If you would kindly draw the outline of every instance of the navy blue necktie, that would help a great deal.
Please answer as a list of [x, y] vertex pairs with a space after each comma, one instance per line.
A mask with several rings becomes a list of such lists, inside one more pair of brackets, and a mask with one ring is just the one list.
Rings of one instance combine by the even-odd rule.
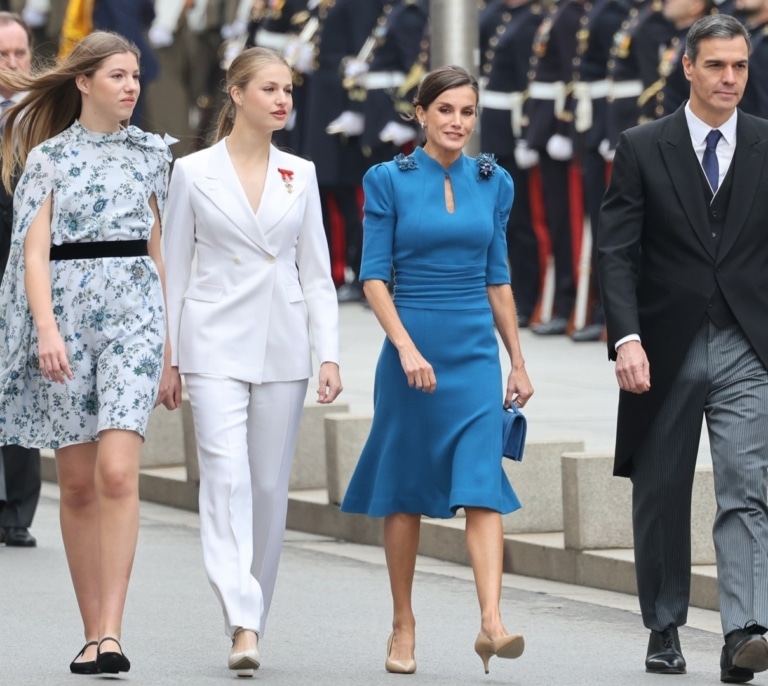
[[706, 138], [706, 146], [702, 160], [702, 167], [713, 191], [716, 192], [719, 184], [719, 167], [716, 149], [718, 143], [722, 136], [721, 131], [714, 129], [709, 132]]

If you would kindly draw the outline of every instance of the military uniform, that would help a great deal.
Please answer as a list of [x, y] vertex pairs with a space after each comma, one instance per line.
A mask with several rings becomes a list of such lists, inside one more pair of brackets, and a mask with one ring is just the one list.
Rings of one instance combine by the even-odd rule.
[[749, 58], [749, 76], [742, 99], [739, 104], [739, 108], [748, 113], [764, 118], [768, 118], [768, 23], [749, 28], [752, 45], [752, 51]]
[[382, 133], [389, 122], [401, 125], [407, 125], [401, 114], [410, 110], [410, 101], [421, 77], [427, 69], [429, 46], [427, 38], [428, 24], [428, 0], [398, 0], [387, 15], [382, 15], [377, 26], [377, 43], [369, 57], [370, 63], [369, 69], [361, 78], [360, 82], [366, 93], [363, 107], [365, 126], [360, 142], [369, 165], [390, 160], [399, 150], [400, 146], [398, 142], [382, 140]]
[[[353, 271], [353, 287], [339, 291], [340, 300], [354, 300], [363, 297], [358, 281], [362, 247], [362, 229], [358, 191], [366, 165], [357, 139], [326, 133], [326, 127], [342, 113], [352, 107], [342, 81], [342, 66], [345, 59], [358, 54], [387, 3], [382, 0], [324, 0], [311, 10], [318, 23], [318, 28], [313, 36], [314, 52], [313, 72], [306, 85], [306, 115], [303, 121], [301, 152], [315, 163], [320, 190], [325, 225], [335, 267], [334, 276], [338, 285], [344, 282], [344, 270], [339, 268], [339, 264], [346, 264]], [[335, 205], [341, 217], [341, 222], [337, 221], [331, 209]]]
[[659, 78], [654, 86], [641, 96], [641, 100], [646, 96], [650, 95], [655, 103], [653, 111], [654, 118], [659, 118], [675, 111], [688, 99], [690, 92], [690, 84], [685, 75], [682, 61], [682, 57], [685, 51], [687, 33], [690, 26], [675, 32], [667, 48], [662, 54], [658, 67]]
[[641, 105], [639, 99], [644, 92], [657, 81], [659, 56], [673, 38], [674, 26], [662, 15], [663, 0], [635, 0], [619, 30], [615, 33], [608, 63], [609, 95], [607, 101], [607, 122], [606, 137], [608, 150], [614, 150], [621, 132], [653, 117], [653, 102], [648, 99]]
[[539, 26], [533, 42], [528, 87], [529, 98], [526, 104], [528, 123], [525, 138], [529, 146], [538, 152], [543, 191], [543, 200], [555, 269], [554, 298], [551, 321], [532, 328], [535, 333], [550, 334], [563, 334], [572, 312], [575, 300], [575, 285], [569, 193], [570, 154], [561, 149], [552, 157], [556, 146], [562, 148], [564, 143], [570, 144], [569, 136], [572, 118], [566, 105], [569, 97], [567, 86], [572, 76], [572, 60], [576, 54], [580, 25], [590, 5], [580, 0], [561, 0], [550, 12]]
[[515, 159], [515, 147], [522, 140], [524, 127], [523, 110], [524, 93], [527, 87], [528, 60], [535, 33], [544, 16], [544, 11], [540, 2], [531, 1], [512, 7], [503, 2], [487, 7], [487, 14], [481, 16], [481, 76], [484, 86], [480, 100], [481, 111], [480, 122], [481, 150], [497, 155], [498, 163], [512, 175], [515, 188], [515, 198], [507, 226], [507, 243], [512, 282], [520, 325], [527, 325], [539, 297], [539, 262], [538, 247], [531, 217], [528, 170], [519, 168]]
[[[290, 39], [297, 36], [311, 15], [307, 9], [307, 0], [269, 0], [251, 28], [247, 44], [270, 49], [283, 54]], [[273, 143], [280, 148], [296, 153], [302, 150], [302, 121], [305, 115], [306, 101], [306, 93], [304, 77], [295, 78], [293, 89], [293, 111], [285, 129], [273, 132]]]
[[607, 134], [607, 99], [609, 88], [607, 76], [608, 62], [614, 37], [630, 9], [628, 0], [596, 0], [581, 18], [576, 53], [572, 60], [573, 70], [573, 130], [574, 144], [581, 163], [581, 172], [586, 212], [590, 220], [592, 239], [590, 294], [593, 304], [590, 326], [574, 334], [575, 340], [599, 340], [604, 322], [596, 271], [597, 247], [596, 234], [601, 201], [606, 189], [606, 161], [600, 151], [600, 147]]

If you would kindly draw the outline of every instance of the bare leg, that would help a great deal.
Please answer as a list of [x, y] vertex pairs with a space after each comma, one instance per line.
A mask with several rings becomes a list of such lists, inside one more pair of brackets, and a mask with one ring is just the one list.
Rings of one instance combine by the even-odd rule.
[[[98, 445], [95, 480], [99, 507], [99, 531], [101, 584], [99, 638], [110, 637], [120, 639], [124, 606], [138, 538], [139, 516], [138, 476], [142, 438], [137, 432], [121, 430], [106, 430], [101, 433]], [[104, 645], [102, 652], [115, 652], [119, 650], [116, 644], [109, 642]]]
[[473, 570], [481, 613], [481, 632], [492, 640], [508, 634], [501, 620], [500, 609], [501, 584], [503, 555], [503, 531], [501, 517], [498, 512], [482, 508], [465, 508], [466, 516], [466, 542]]
[[412, 591], [420, 529], [420, 515], [398, 513], [385, 517], [384, 526], [384, 545], [393, 602], [393, 630], [394, 636], [390, 654], [391, 658], [398, 661], [413, 660], [415, 648], [415, 618], [412, 607]]
[[[60, 489], [60, 522], [64, 547], [87, 642], [98, 640], [100, 611], [99, 530], [98, 504], [95, 487], [96, 442], [65, 447], [56, 451], [57, 472]], [[91, 645], [77, 662], [88, 662], [96, 659], [96, 647]]]

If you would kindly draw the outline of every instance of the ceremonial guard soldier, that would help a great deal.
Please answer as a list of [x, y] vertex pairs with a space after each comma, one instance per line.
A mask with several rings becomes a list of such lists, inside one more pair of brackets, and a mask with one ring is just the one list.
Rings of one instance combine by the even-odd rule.
[[[604, 318], [597, 281], [596, 262], [596, 235], [600, 206], [606, 187], [606, 162], [599, 148], [607, 133], [607, 98], [609, 87], [607, 76], [608, 62], [614, 36], [630, 11], [629, 0], [595, 0], [581, 19], [575, 56], [572, 61], [573, 69], [573, 133], [577, 157], [580, 161], [586, 214], [590, 221], [591, 236], [590, 267], [582, 264], [583, 273], [579, 277], [577, 305], [582, 302], [575, 319], [585, 325], [571, 334], [572, 340], [579, 342], [600, 340], [604, 326]], [[591, 309], [591, 316], [586, 316], [587, 308]]]
[[[364, 295], [358, 278], [362, 246], [362, 225], [358, 192], [366, 166], [358, 141], [361, 130], [337, 130], [339, 116], [358, 107], [349, 98], [342, 81], [343, 66], [350, 57], [359, 53], [388, 2], [381, 0], [322, 0], [310, 4], [312, 15], [308, 21], [317, 25], [310, 40], [313, 47], [311, 70], [312, 75], [307, 85], [306, 115], [303, 121], [302, 153], [315, 163], [325, 224], [334, 265], [334, 279], [339, 287], [337, 294], [340, 302], [362, 301]], [[346, 282], [344, 265], [351, 270], [351, 279]]]
[[621, 132], [653, 117], [653, 103], [646, 100], [642, 107], [638, 99], [658, 78], [659, 56], [669, 44], [674, 34], [674, 26], [663, 14], [663, 0], [633, 0], [629, 14], [615, 34], [608, 63], [609, 94], [607, 100], [607, 121], [606, 140], [602, 144], [601, 150], [606, 160], [611, 160]]
[[[495, 153], [498, 163], [512, 175], [515, 188], [515, 198], [507, 226], [507, 244], [512, 283], [518, 315], [518, 325], [524, 327], [528, 325], [539, 296], [539, 251], [531, 217], [529, 178], [529, 168], [538, 162], [537, 154], [525, 146], [523, 106], [527, 84], [528, 61], [534, 36], [545, 14], [539, 0], [501, 0], [492, 16], [486, 7], [486, 17], [481, 16], [481, 80], [484, 85], [480, 100], [481, 112], [480, 121], [481, 151]], [[495, 23], [491, 31], [488, 22], [492, 19]]]
[[418, 135], [416, 124], [405, 120], [412, 112], [410, 101], [418, 84], [428, 68], [429, 53], [428, 30], [428, 0], [399, 0], [394, 3], [390, 12], [381, 16], [375, 29], [375, 43], [367, 58], [367, 68], [356, 74], [347, 71], [347, 84], [353, 94], [358, 91], [364, 99], [363, 106], [365, 124], [360, 143], [369, 166], [392, 159], [402, 146], [416, 140]]
[[554, 265], [554, 298], [550, 320], [530, 327], [534, 333], [542, 335], [561, 335], [566, 333], [575, 301], [575, 287], [569, 175], [573, 150], [570, 134], [572, 116], [568, 110], [567, 103], [572, 72], [572, 60], [576, 53], [580, 26], [588, 6], [583, 0], [560, 0], [540, 24], [533, 41], [526, 108], [528, 123], [525, 138], [530, 147], [538, 152], [543, 192], [543, 200]]
[[271, 49], [284, 55], [291, 64], [296, 75], [293, 87], [293, 108], [285, 129], [273, 132], [273, 141], [276, 146], [294, 153], [301, 153], [304, 149], [302, 124], [306, 114], [306, 91], [314, 50], [314, 46], [311, 41], [316, 24], [310, 24], [311, 13], [307, 6], [314, 4], [305, 0], [268, 0], [257, 28], [250, 41], [254, 45]]
[[687, 32], [691, 25], [698, 19], [710, 13], [714, 7], [712, 0], [664, 0], [663, 14], [674, 26], [674, 34], [669, 45], [659, 60], [657, 81], [644, 91], [639, 100], [641, 105], [654, 100], [653, 118], [659, 118], [675, 111], [689, 98], [690, 84], [685, 75], [682, 62], [682, 56], [685, 50]]
[[736, 9], [749, 31], [752, 44], [752, 49], [749, 59], [749, 75], [743, 96], [739, 104], [739, 108], [748, 113], [768, 119], [768, 0], [736, 0]]

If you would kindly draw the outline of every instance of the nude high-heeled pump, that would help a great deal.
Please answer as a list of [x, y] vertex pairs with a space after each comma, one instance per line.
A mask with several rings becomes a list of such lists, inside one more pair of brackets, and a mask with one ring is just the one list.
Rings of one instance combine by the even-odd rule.
[[522, 635], [516, 634], [506, 636], [493, 640], [490, 639], [483, 634], [479, 633], [476, 640], [474, 648], [476, 652], [482, 659], [486, 675], [489, 673], [489, 661], [492, 656], [509, 659], [518, 658], [524, 652], [524, 639]]
[[391, 649], [394, 637], [394, 632], [388, 637], [387, 648], [387, 657], [385, 663], [386, 672], [402, 674], [413, 674], [416, 670], [416, 663], [415, 659], [405, 660], [394, 660], [390, 658]]
[[260, 668], [260, 658], [258, 648], [258, 634], [254, 633], [256, 640], [256, 647], [242, 651], [234, 652], [235, 636], [242, 631], [252, 631], [238, 626], [235, 632], [232, 639], [233, 648], [228, 658], [228, 668], [231, 670], [237, 670], [238, 676], [253, 677], [253, 670]]

